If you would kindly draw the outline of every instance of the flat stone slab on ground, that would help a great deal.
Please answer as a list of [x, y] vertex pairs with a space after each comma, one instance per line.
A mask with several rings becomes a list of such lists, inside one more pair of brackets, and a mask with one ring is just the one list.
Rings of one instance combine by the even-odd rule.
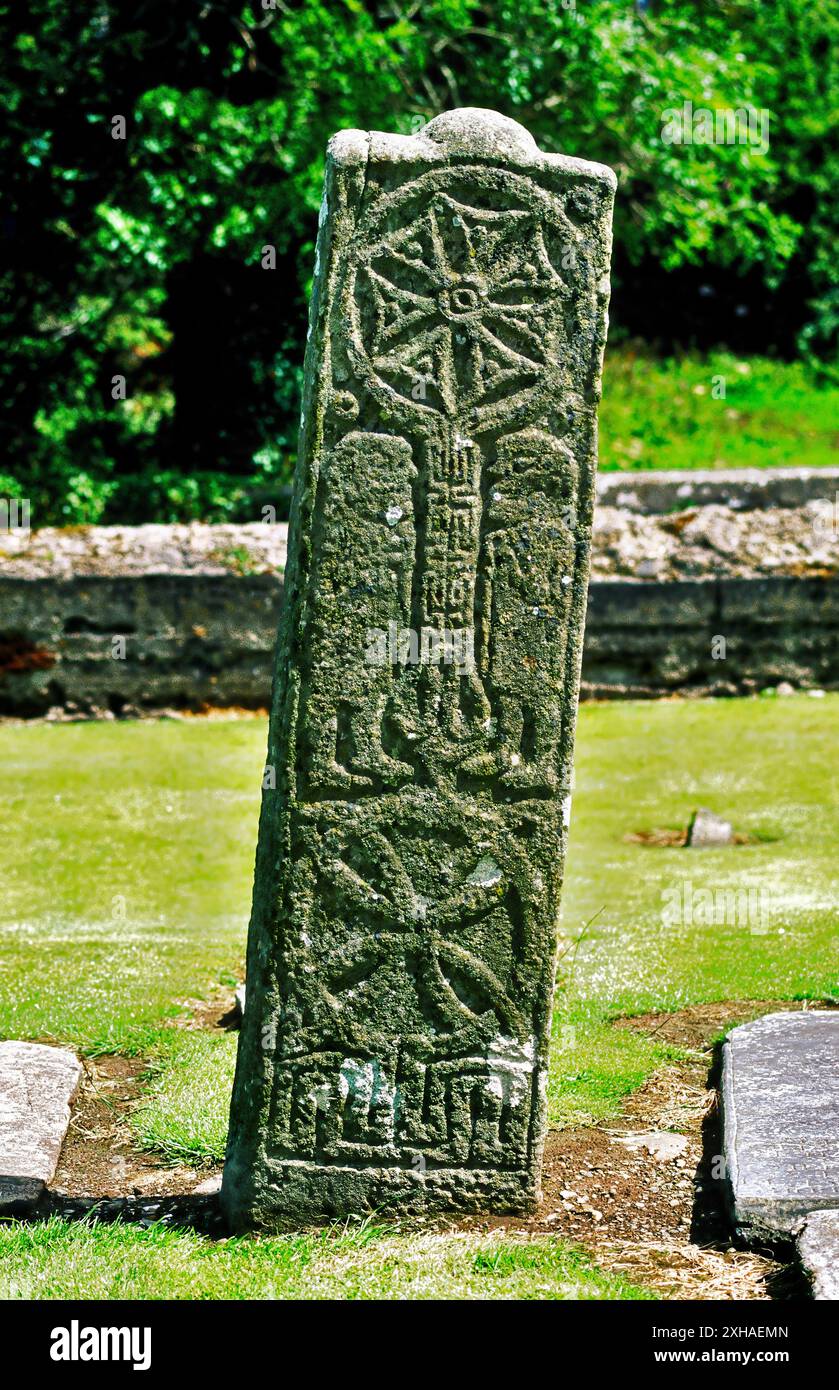
[[70, 1118], [70, 1106], [83, 1072], [75, 1054], [62, 1049], [24, 1042], [7, 1041], [0, 1043], [0, 1215], [23, 1214], [35, 1207], [54, 1174]]
[[723, 1092], [725, 1156], [734, 1223], [741, 1234], [764, 1238], [796, 1234], [809, 1213], [821, 1208], [839, 1207], [839, 1012], [805, 1011], [770, 1015], [732, 1030], [723, 1052]]
[[814, 1297], [819, 1300], [839, 1301], [839, 1208], [814, 1212], [810, 1215], [798, 1239], [798, 1250], [802, 1265], [810, 1280]]

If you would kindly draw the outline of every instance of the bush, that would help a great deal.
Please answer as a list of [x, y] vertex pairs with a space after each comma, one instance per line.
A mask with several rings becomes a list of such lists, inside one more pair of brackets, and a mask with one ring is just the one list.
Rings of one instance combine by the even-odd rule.
[[[9, 119], [0, 141], [12, 266], [2, 274], [2, 333], [8, 347], [0, 367], [9, 495], [31, 497], [36, 524], [252, 514], [253, 499], [288, 484], [296, 428], [299, 375], [324, 145], [333, 130], [349, 124], [412, 132], [442, 109], [468, 104], [494, 106], [527, 124], [543, 147], [608, 162], [620, 177], [615, 226], [614, 336], [639, 333], [660, 347], [725, 345], [830, 363], [839, 313], [832, 266], [839, 157], [829, 135], [835, 122], [839, 20], [830, 0], [777, 0], [771, 7], [738, 0], [639, 0], [633, 9], [623, 0], [432, 0], [402, 12], [397, 0], [307, 0], [300, 8], [276, 2], [203, 6], [196, 0], [151, 0], [139, 9], [101, 0], [31, 0], [20, 32], [6, 16], [2, 92]], [[668, 114], [688, 102], [711, 109], [769, 112], [769, 146], [667, 142]], [[276, 270], [262, 269], [264, 246], [276, 248]]]

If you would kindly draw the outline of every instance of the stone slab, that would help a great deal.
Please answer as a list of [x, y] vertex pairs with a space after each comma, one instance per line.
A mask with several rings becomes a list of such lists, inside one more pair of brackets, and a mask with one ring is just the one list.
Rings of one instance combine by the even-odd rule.
[[839, 468], [718, 469], [673, 471], [655, 471], [632, 473], [619, 471], [604, 473], [597, 479], [598, 504], [651, 515], [672, 512], [682, 508], [720, 505], [741, 511], [801, 507], [813, 502], [833, 503], [839, 490]]
[[344, 130], [330, 142], [310, 320], [301, 432], [267, 761], [277, 776], [264, 791], [247, 962], [247, 1003], [241, 1032], [221, 1205], [234, 1229], [372, 1210], [531, 1210], [538, 1199], [559, 898], [570, 809], [573, 743], [588, 574], [602, 352], [605, 343], [613, 173], [601, 166], [540, 152], [526, 130], [495, 112], [445, 112], [412, 138]]
[[809, 1214], [817, 1209], [839, 1207], [839, 1011], [807, 1011], [772, 1014], [731, 1031], [724, 1048], [722, 1077], [725, 1159], [734, 1226], [745, 1238], [770, 1239], [797, 1234]]
[[69, 1051], [33, 1043], [7, 1041], [0, 1043], [0, 1215], [23, 1215], [34, 1209], [55, 1172], [70, 1119], [70, 1106], [83, 1072], [77, 1058]]
[[829, 1209], [811, 1213], [798, 1239], [798, 1251], [802, 1266], [810, 1281], [814, 1298], [818, 1300], [839, 1301], [839, 1209]]

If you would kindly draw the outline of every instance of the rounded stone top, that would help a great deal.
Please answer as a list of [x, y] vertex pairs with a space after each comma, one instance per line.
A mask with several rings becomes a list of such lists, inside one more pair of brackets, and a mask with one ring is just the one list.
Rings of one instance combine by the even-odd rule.
[[530, 160], [539, 150], [532, 136], [521, 124], [491, 109], [466, 107], [443, 113], [434, 118], [418, 133], [420, 138], [429, 139], [453, 152], [474, 155], [491, 155]]

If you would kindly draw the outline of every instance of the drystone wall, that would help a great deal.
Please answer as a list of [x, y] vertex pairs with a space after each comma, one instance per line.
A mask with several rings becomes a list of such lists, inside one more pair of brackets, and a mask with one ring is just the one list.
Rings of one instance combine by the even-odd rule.
[[[797, 687], [839, 688], [839, 470], [602, 475], [598, 480], [582, 684], [583, 697], [616, 698], [635, 695], [745, 693], [786, 682]], [[272, 661], [285, 561], [285, 525], [147, 526], [10, 532], [0, 537], [0, 715], [69, 717], [225, 707], [264, 708], [269, 704]]]

